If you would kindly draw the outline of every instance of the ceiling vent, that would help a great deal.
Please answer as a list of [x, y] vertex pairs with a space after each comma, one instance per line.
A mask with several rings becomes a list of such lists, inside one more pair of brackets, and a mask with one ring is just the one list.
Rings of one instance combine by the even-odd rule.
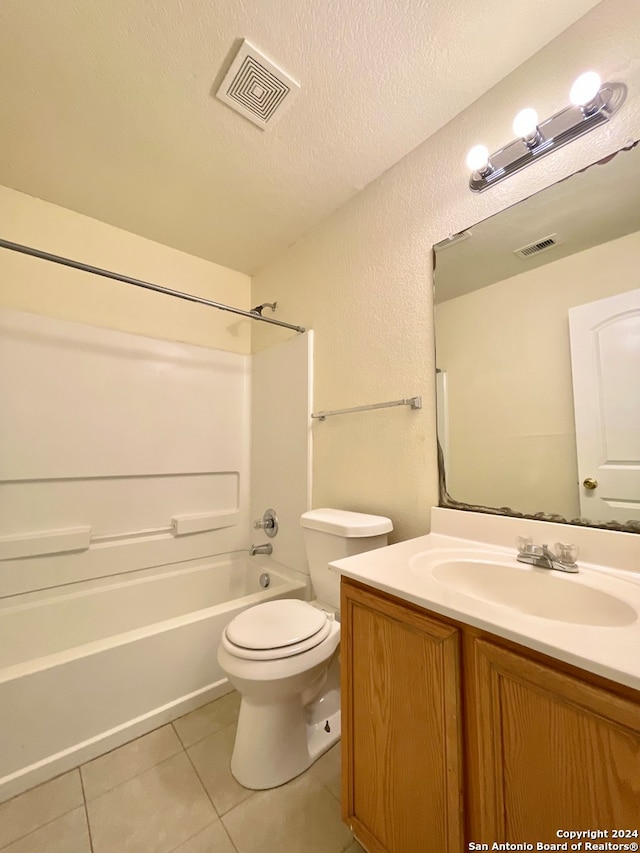
[[514, 250], [514, 254], [521, 259], [526, 260], [532, 256], [548, 250], [564, 242], [555, 233], [540, 240], [518, 249]]
[[246, 40], [244, 40], [216, 94], [217, 97], [263, 130], [272, 125], [293, 100], [301, 86]]

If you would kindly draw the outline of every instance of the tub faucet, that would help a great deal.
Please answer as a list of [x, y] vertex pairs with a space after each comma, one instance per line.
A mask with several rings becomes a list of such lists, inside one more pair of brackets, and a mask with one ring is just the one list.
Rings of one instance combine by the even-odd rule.
[[533, 544], [532, 539], [527, 537], [517, 537], [517, 543], [518, 553], [517, 560], [538, 567], [570, 573], [577, 573], [580, 569], [575, 561], [578, 553], [578, 546], [558, 543], [554, 546], [555, 553], [550, 550], [546, 543], [540, 546]]
[[266, 543], [264, 544], [256, 545], [252, 545], [250, 549], [250, 556], [260, 555], [261, 554], [268, 555], [272, 554], [273, 547], [271, 543]]

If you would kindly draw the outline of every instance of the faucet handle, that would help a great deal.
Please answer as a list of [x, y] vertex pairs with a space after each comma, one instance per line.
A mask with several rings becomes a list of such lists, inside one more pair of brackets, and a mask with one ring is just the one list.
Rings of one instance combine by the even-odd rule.
[[520, 554], [527, 554], [532, 553], [533, 547], [533, 539], [530, 537], [517, 536], [516, 541], [517, 549]]
[[277, 534], [279, 525], [277, 513], [272, 509], [267, 509], [264, 513], [262, 519], [255, 520], [253, 525], [254, 529], [258, 530], [262, 529], [269, 538], [274, 538]]
[[578, 556], [579, 550], [578, 546], [573, 544], [568, 544], [557, 542], [554, 545], [554, 551], [557, 558], [563, 563], [572, 564], [576, 562]]

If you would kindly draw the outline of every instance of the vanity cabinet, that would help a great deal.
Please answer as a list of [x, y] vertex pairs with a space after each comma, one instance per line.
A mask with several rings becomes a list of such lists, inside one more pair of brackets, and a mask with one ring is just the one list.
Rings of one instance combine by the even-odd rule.
[[440, 623], [421, 611], [343, 579], [341, 611], [342, 737], [343, 760], [342, 817], [370, 853], [460, 853], [462, 846], [462, 758], [460, 633], [457, 628]]
[[559, 669], [476, 636], [466, 636], [465, 645], [469, 775], [467, 788], [473, 840], [492, 840], [558, 842], [557, 830], [582, 828], [608, 830], [611, 839], [613, 830], [640, 830], [640, 704], [609, 689], [605, 689]]
[[342, 817], [370, 853], [461, 853], [472, 842], [491, 845], [495, 842], [528, 843], [562, 843], [557, 830], [606, 829], [613, 841], [613, 830], [640, 830], [640, 694], [477, 629], [435, 614], [343, 577], [341, 653], [343, 725]]

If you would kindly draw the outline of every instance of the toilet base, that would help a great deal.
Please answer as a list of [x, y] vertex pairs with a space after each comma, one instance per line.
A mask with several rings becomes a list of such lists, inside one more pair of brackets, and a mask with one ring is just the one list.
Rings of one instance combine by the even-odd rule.
[[331, 665], [320, 695], [309, 704], [303, 705], [299, 695], [280, 702], [255, 702], [243, 695], [241, 702], [234, 748], [231, 760], [231, 771], [235, 779], [244, 787], [255, 790], [268, 789], [282, 785], [304, 772], [339, 740], [341, 732], [339, 674], [339, 664], [337, 654]]
[[312, 725], [307, 725], [308, 743], [309, 754], [311, 759], [309, 766], [314, 762], [340, 740], [341, 734], [341, 715], [339, 710], [331, 714], [327, 719]]
[[268, 789], [282, 785], [304, 772], [339, 740], [341, 732], [340, 711], [336, 711], [327, 718], [314, 723], [306, 723], [299, 707], [295, 709], [278, 706], [272, 707], [267, 714], [264, 707], [252, 708], [243, 701], [244, 715], [242, 705], [231, 763], [231, 771], [235, 779], [244, 787], [255, 790]]

